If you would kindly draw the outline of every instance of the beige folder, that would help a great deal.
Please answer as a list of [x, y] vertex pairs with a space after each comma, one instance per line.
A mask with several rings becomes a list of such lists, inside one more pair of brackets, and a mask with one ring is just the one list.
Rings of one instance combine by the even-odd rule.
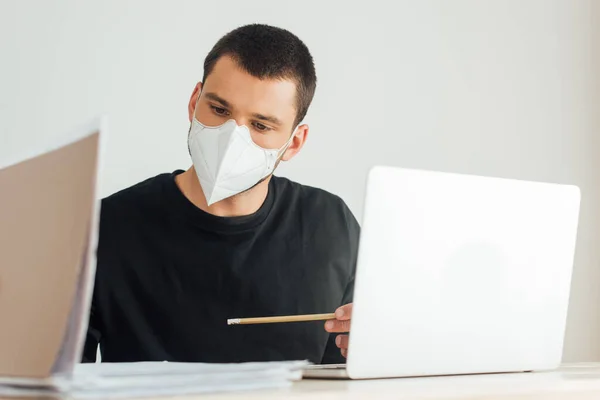
[[101, 118], [76, 131], [61, 144], [34, 156], [0, 169], [0, 382], [13, 378], [38, 381], [58, 375], [68, 375], [80, 359], [86, 332], [94, 276], [99, 204], [97, 200], [100, 143], [104, 122]]

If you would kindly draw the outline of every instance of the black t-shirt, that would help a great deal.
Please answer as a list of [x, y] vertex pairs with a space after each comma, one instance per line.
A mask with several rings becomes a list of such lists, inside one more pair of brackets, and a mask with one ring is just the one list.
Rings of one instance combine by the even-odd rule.
[[334, 312], [337, 307], [352, 301], [359, 227], [351, 212], [340, 198], [321, 190], [305, 186], [275, 176], [271, 179], [266, 200], [257, 212], [248, 216], [227, 218], [211, 215], [194, 206], [181, 192], [175, 182], [176, 173], [162, 174], [104, 199], [102, 203], [96, 279], [89, 327], [84, 353], [84, 361], [95, 361], [98, 342], [103, 361], [114, 362], [147, 361], [216, 362], [238, 362], [307, 359], [316, 363], [344, 363], [333, 337], [325, 331], [323, 322], [227, 326], [226, 319], [237, 318]]

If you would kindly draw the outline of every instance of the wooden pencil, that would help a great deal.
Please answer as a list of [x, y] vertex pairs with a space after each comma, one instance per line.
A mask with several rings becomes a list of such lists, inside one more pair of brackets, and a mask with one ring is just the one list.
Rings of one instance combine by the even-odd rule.
[[245, 318], [240, 318], [228, 319], [227, 322], [228, 325], [235, 325], [258, 324], [280, 323], [299, 322], [327, 320], [335, 319], [335, 313], [328, 313], [326, 314], [320, 314], [298, 315], [285, 316], [267, 317]]

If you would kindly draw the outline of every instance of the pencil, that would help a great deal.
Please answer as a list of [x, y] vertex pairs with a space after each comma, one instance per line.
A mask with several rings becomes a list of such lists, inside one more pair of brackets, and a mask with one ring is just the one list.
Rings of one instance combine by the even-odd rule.
[[228, 319], [227, 322], [228, 325], [236, 325], [257, 324], [280, 323], [297, 322], [314, 321], [335, 319], [335, 313], [328, 313], [326, 314], [318, 314], [300, 315], [284, 316], [268, 317], [246, 318], [240, 318]]

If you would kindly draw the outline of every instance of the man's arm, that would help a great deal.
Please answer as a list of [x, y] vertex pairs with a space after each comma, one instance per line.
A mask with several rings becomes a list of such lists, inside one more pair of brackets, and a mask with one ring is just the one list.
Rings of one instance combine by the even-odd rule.
[[93, 298], [90, 313], [90, 317], [89, 321], [87, 334], [83, 352], [82, 362], [87, 363], [91, 363], [96, 362], [96, 358], [98, 346], [101, 338], [101, 330], [100, 330], [98, 314], [96, 308], [94, 299]]
[[320, 364], [346, 364], [346, 359], [342, 355], [340, 351], [335, 342], [335, 338], [336, 338], [338, 334], [333, 334], [332, 332], [329, 336], [325, 351], [322, 359]]
[[[360, 227], [357, 221], [345, 204], [343, 206], [345, 215], [348, 238], [348, 248], [350, 261], [349, 265], [350, 269], [349, 277], [341, 304], [342, 309], [336, 310], [336, 316], [337, 320], [327, 322], [325, 328], [330, 334], [322, 360], [322, 364], [340, 364], [346, 362], [348, 343], [348, 334], [339, 334], [349, 332], [350, 321], [353, 299], [355, 278], [360, 232]], [[345, 310], [348, 315], [340, 316], [337, 314]]]
[[96, 362], [96, 358], [99, 344], [102, 338], [103, 329], [100, 309], [98, 300], [102, 291], [102, 279], [99, 279], [102, 275], [105, 265], [111, 263], [115, 263], [116, 254], [112, 240], [115, 236], [113, 231], [115, 228], [115, 221], [119, 221], [110, 205], [105, 198], [101, 205], [100, 214], [99, 233], [96, 264], [95, 281], [91, 305], [87, 334], [82, 357], [82, 362]]
[[[321, 364], [342, 364], [346, 363], [346, 357], [341, 353], [340, 349], [336, 343], [336, 338], [341, 334], [337, 333], [330, 333], [324, 354], [322, 359]], [[341, 306], [342, 305], [352, 303], [353, 299], [354, 287], [354, 275], [352, 275], [351, 279], [347, 285], [343, 299]]]

